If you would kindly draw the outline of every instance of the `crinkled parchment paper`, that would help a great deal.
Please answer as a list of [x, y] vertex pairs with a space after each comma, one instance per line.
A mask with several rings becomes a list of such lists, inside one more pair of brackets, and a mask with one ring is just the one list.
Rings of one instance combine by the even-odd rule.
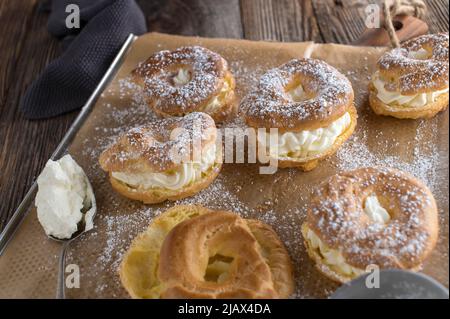
[[[327, 279], [317, 271], [305, 253], [300, 231], [311, 189], [332, 174], [359, 167], [379, 165], [402, 169], [425, 181], [436, 197], [439, 208], [441, 230], [437, 247], [425, 264], [423, 271], [447, 286], [449, 274], [448, 263], [448, 110], [429, 120], [401, 120], [376, 116], [368, 106], [367, 82], [383, 49], [327, 44], [316, 45], [311, 57], [323, 59], [346, 75], [354, 86], [359, 117], [356, 132], [337, 153], [311, 172], [304, 173], [295, 169], [280, 169], [273, 175], [259, 175], [257, 164], [225, 164], [219, 177], [211, 186], [193, 197], [176, 202], [157, 205], [145, 205], [123, 198], [113, 191], [98, 163], [98, 155], [121, 133], [132, 127], [151, 121], [155, 115], [141, 103], [139, 94], [135, 94], [126, 78], [133, 68], [152, 53], [164, 49], [173, 49], [185, 45], [201, 45], [218, 52], [226, 58], [237, 80], [237, 93], [241, 98], [256, 82], [259, 76], [270, 68], [286, 62], [291, 58], [302, 57], [310, 43], [279, 43], [173, 36], [152, 33], [142, 36], [135, 42], [131, 51], [116, 77], [98, 101], [93, 111], [80, 130], [68, 151], [85, 170], [92, 183], [97, 199], [98, 211], [94, 229], [71, 244], [66, 262], [80, 267], [80, 288], [67, 289], [67, 296], [73, 298], [95, 298], [128, 297], [120, 283], [117, 270], [121, 257], [133, 238], [151, 222], [152, 218], [173, 205], [190, 203], [231, 210], [244, 216], [260, 219], [272, 225], [286, 245], [295, 265], [296, 290], [294, 298], [326, 297], [337, 288], [337, 284]], [[53, 298], [56, 292], [57, 264], [60, 245], [48, 239], [38, 223], [34, 206], [0, 259], [0, 297], [34, 297]], [[237, 117], [225, 126], [243, 127], [243, 121]]]

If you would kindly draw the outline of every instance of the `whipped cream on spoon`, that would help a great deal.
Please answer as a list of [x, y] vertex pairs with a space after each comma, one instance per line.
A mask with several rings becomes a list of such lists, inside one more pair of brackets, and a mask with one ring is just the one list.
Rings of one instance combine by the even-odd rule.
[[59, 261], [59, 271], [57, 293], [56, 297], [60, 299], [65, 298], [65, 282], [64, 278], [65, 270], [65, 261], [66, 251], [70, 242], [93, 228], [93, 219], [96, 213], [96, 202], [92, 187], [84, 171], [73, 159], [70, 155], [66, 155], [57, 161], [49, 160], [37, 180], [38, 186], [38, 192], [36, 196], [35, 204], [37, 208], [38, 219], [47, 235], [51, 239], [63, 243]]

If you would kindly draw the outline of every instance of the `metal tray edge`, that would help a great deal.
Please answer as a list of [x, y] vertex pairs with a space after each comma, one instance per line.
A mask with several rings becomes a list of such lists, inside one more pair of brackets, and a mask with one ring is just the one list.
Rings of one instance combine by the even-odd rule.
[[[137, 38], [137, 36], [131, 33], [127, 38], [97, 86], [87, 101], [82, 108], [79, 114], [72, 124], [51, 156], [50, 159], [54, 160], [62, 156], [73, 139], [92, 110], [98, 98], [116, 74], [133, 43]], [[30, 206], [34, 198], [37, 191], [37, 183], [35, 180], [34, 182], [17, 208], [4, 229], [0, 235], [0, 257], [1, 257], [8, 244], [13, 237], [15, 232], [30, 210]]]

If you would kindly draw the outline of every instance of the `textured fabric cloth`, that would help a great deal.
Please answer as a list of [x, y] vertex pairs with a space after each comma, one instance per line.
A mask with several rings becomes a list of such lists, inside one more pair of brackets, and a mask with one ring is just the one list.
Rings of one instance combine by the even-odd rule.
[[[93, 91], [130, 33], [138, 35], [145, 33], [147, 29], [144, 15], [134, 0], [53, 0], [49, 7], [51, 11], [48, 23], [49, 32], [62, 40], [66, 49], [60, 57], [51, 62], [40, 76], [29, 86], [22, 99], [20, 107], [26, 118], [31, 119], [47, 118], [65, 113], [82, 107]], [[80, 9], [80, 29], [74, 28], [70, 29], [66, 27], [66, 18], [70, 13], [65, 12], [68, 4], [77, 4]]]

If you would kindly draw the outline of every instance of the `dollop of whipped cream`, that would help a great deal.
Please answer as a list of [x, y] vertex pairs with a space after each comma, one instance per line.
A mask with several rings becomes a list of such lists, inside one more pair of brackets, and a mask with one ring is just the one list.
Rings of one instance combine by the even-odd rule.
[[389, 214], [381, 205], [378, 200], [378, 198], [376, 195], [372, 195], [367, 197], [364, 203], [364, 211], [367, 216], [374, 222], [378, 223], [385, 224], [389, 222], [391, 218]]
[[317, 251], [322, 257], [322, 262], [331, 268], [338, 273], [342, 275], [354, 277], [360, 276], [366, 272], [362, 269], [356, 268], [347, 263], [344, 257], [340, 251], [336, 249], [332, 249], [325, 244], [309, 227], [305, 227], [304, 232], [304, 236], [311, 248]]
[[178, 71], [177, 75], [173, 77], [173, 82], [174, 82], [176, 86], [182, 86], [188, 83], [190, 80], [191, 79], [190, 72], [188, 69], [184, 68], [180, 68]]
[[175, 170], [168, 172], [127, 173], [121, 172], [112, 172], [112, 176], [118, 180], [133, 187], [145, 189], [159, 188], [173, 190], [179, 190], [188, 185], [202, 178], [203, 174], [209, 170], [213, 166], [216, 161], [216, 145], [214, 144], [206, 150], [202, 152], [200, 161], [183, 163]]
[[222, 106], [224, 102], [224, 100], [226, 96], [230, 91], [231, 87], [229, 80], [230, 79], [225, 79], [222, 87], [218, 94], [211, 98], [205, 106], [198, 110], [209, 114], [211, 114], [212, 113]]
[[217, 260], [212, 263], [208, 264], [207, 268], [205, 272], [205, 279], [207, 276], [210, 277], [216, 278], [216, 280], [212, 280], [218, 283], [222, 283], [226, 281], [229, 277], [230, 267], [231, 269], [231, 263], [224, 262], [219, 260]]
[[35, 201], [37, 209], [37, 216], [39, 221], [47, 235], [62, 239], [69, 239], [78, 229], [78, 224], [84, 219], [86, 231], [93, 228], [93, 214], [96, 208], [96, 203], [92, 187], [84, 171], [70, 155], [66, 155], [57, 161], [49, 160], [44, 169], [37, 179], [38, 186], [38, 190]]
[[410, 58], [418, 60], [424, 60], [429, 59], [430, 55], [431, 56], [430, 52], [429, 52], [425, 49], [422, 48], [417, 51], [409, 51], [408, 56]]
[[287, 92], [294, 102], [299, 102], [307, 100], [307, 97], [302, 85], [300, 84], [289, 91]]
[[399, 92], [395, 91], [389, 91], [385, 89], [386, 82], [380, 75], [379, 70], [373, 75], [372, 82], [377, 90], [377, 97], [385, 104], [392, 106], [398, 105], [404, 107], [422, 107], [426, 105], [437, 101], [438, 97], [448, 92], [449, 88], [432, 92], [426, 93], [422, 93], [411, 95], [403, 95]]
[[[307, 130], [299, 132], [287, 132], [271, 138], [271, 134], [266, 134], [265, 140], [260, 142], [265, 144], [269, 149], [270, 155], [273, 157], [286, 157], [300, 159], [307, 159], [307, 158], [324, 152], [330, 148], [335, 142], [338, 137], [347, 129], [351, 122], [351, 115], [347, 112], [342, 116], [327, 127], [321, 128], [314, 130]], [[277, 144], [270, 143], [271, 140], [278, 140]]]

